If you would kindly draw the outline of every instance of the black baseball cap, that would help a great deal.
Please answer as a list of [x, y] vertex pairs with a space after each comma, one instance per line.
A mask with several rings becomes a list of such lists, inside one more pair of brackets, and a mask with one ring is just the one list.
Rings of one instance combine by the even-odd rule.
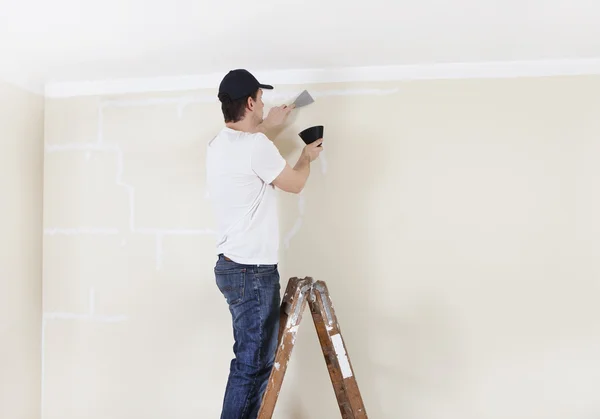
[[259, 83], [259, 81], [248, 71], [244, 69], [238, 69], [234, 70], [231, 70], [222, 80], [219, 87], [219, 96], [223, 93], [228, 95], [232, 100], [236, 100], [252, 94], [260, 88], [267, 89], [273, 89], [273, 86]]

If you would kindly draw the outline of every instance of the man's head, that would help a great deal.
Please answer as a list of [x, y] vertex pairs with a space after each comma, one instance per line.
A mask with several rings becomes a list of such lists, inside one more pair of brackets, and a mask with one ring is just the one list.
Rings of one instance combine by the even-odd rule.
[[237, 69], [229, 72], [220, 83], [218, 96], [226, 123], [235, 123], [249, 117], [255, 120], [257, 124], [262, 123], [264, 105], [262, 98], [262, 89], [273, 89], [273, 86], [262, 84], [249, 72], [243, 69]]

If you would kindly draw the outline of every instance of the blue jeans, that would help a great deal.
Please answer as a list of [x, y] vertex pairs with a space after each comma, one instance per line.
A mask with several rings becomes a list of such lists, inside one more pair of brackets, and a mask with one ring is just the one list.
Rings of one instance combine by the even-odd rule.
[[256, 419], [275, 358], [279, 328], [280, 288], [280, 279], [277, 265], [242, 265], [226, 259], [223, 255], [219, 255], [215, 268], [216, 283], [228, 304], [232, 319], [234, 343], [233, 348], [235, 358], [231, 361], [229, 375], [224, 398], [221, 419]]

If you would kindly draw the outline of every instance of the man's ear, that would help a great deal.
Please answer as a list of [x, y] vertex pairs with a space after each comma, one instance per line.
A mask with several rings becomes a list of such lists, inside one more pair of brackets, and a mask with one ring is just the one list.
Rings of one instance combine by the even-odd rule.
[[247, 108], [251, 111], [252, 111], [255, 105], [255, 101], [253, 100], [251, 96], [247, 98]]

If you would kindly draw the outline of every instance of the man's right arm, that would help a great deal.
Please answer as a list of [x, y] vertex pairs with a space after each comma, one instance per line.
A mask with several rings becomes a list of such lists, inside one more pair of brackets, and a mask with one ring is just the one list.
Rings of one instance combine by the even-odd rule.
[[310, 173], [310, 161], [308, 156], [302, 155], [299, 159], [297, 163], [293, 168], [287, 163], [281, 174], [273, 181], [273, 185], [286, 192], [298, 194], [303, 190]]
[[306, 146], [293, 169], [288, 163], [282, 172], [275, 179], [272, 184], [278, 188], [286, 192], [298, 194], [303, 190], [305, 186], [310, 173], [310, 163], [316, 159], [322, 150], [319, 146], [322, 142], [322, 139]]

